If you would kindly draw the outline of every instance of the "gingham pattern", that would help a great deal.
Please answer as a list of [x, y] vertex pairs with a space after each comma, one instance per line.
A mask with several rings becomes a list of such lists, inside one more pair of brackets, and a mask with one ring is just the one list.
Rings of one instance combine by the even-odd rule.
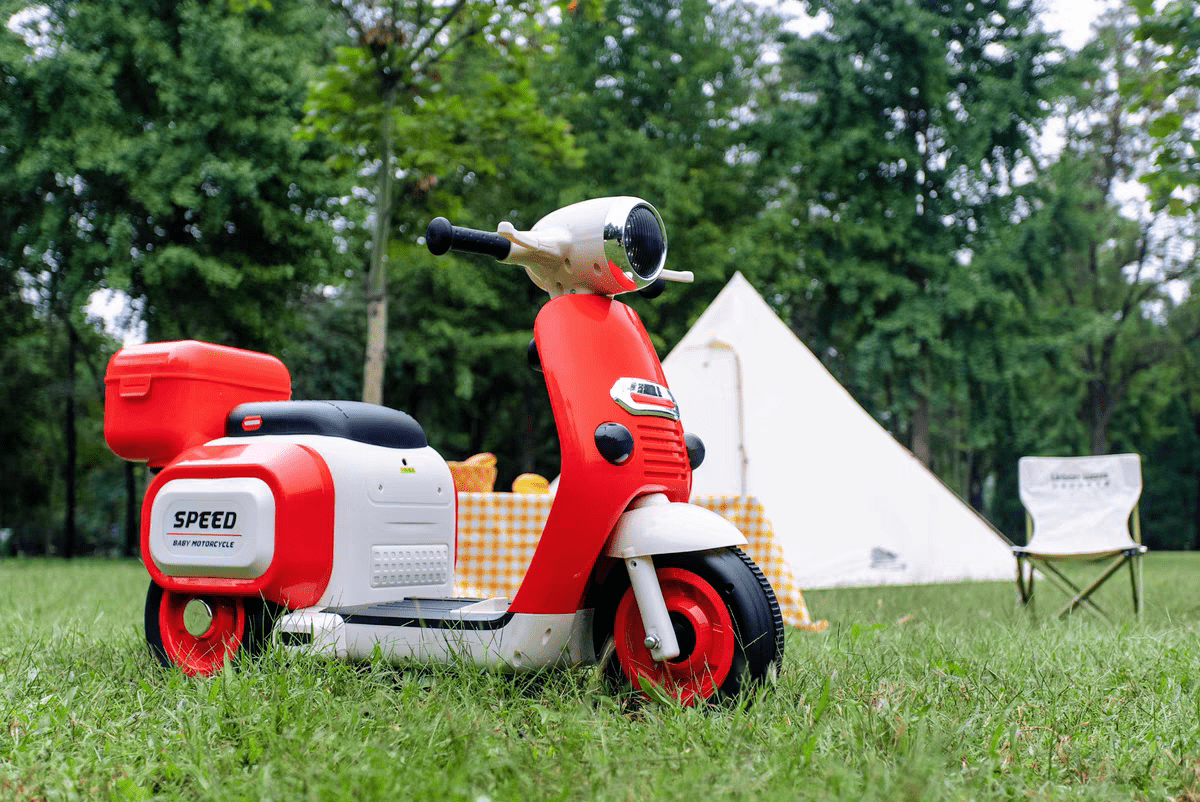
[[693, 503], [715, 511], [731, 522], [744, 534], [748, 542], [744, 550], [760, 568], [774, 589], [786, 623], [795, 627], [818, 632], [829, 626], [826, 620], [812, 621], [801, 590], [796, 583], [783, 555], [783, 551], [761, 504], [756, 497], [740, 496], [700, 496], [692, 499]]
[[[531, 560], [553, 499], [547, 494], [458, 493], [459, 515], [456, 574], [456, 593], [462, 597], [513, 597]], [[739, 496], [706, 496], [694, 498], [692, 502], [719, 513], [741, 530], [748, 540], [745, 551], [763, 571], [775, 590], [786, 624], [811, 631], [822, 631], [828, 622], [811, 620], [800, 588], [796, 585], [761, 505], [756, 498]]]

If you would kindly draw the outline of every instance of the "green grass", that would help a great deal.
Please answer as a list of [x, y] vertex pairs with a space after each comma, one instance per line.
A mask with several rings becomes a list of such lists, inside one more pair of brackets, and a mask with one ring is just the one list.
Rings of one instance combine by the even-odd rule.
[[[1087, 617], [1033, 619], [1015, 608], [1013, 583], [815, 591], [806, 594], [812, 613], [831, 622], [824, 634], [790, 632], [785, 668], [776, 686], [748, 707], [702, 711], [655, 704], [632, 708], [609, 696], [586, 669], [515, 678], [464, 667], [429, 669], [381, 664], [352, 665], [276, 654], [208, 680], [193, 680], [155, 666], [140, 632], [146, 573], [135, 562], [0, 561], [0, 799], [367, 800], [717, 799], [978, 800], [1199, 800], [1200, 786], [1200, 553], [1155, 553], [1146, 562], [1147, 610], [1140, 625], [1127, 614], [1111, 626]], [[1128, 580], [1117, 576], [1105, 591], [1111, 606], [1128, 608]], [[1059, 600], [1042, 584], [1046, 611]]]

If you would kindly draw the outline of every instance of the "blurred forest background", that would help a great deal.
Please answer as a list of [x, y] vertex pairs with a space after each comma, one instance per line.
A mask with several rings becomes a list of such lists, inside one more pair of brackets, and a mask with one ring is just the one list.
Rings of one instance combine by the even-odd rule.
[[1200, 21], [1190, 0], [1113, 5], [1078, 52], [1042, 30], [1035, 3], [1016, 0], [806, 0], [824, 29], [801, 36], [765, 5], [703, 0], [301, 2], [297, 0], [0, 0], [0, 424], [0, 553], [133, 553], [145, 467], [121, 462], [102, 437], [105, 364], [125, 339], [201, 339], [273, 353], [290, 367], [295, 398], [370, 398], [413, 413], [449, 460], [488, 450], [499, 455], [500, 489], [522, 471], [557, 474], [558, 449], [544, 388], [524, 356], [541, 296], [519, 270], [482, 258], [431, 258], [420, 237], [432, 216], [487, 230], [506, 219], [523, 229], [562, 204], [609, 194], [636, 194], [657, 205], [667, 225], [671, 267], [695, 271], [695, 285], [672, 285], [657, 299], [630, 297], [663, 356], [738, 269], [868, 411], [960, 494], [1018, 542], [1024, 535], [1015, 468], [1020, 455], [1137, 452], [1144, 457], [1143, 533], [1152, 549], [1200, 549], [1200, 301], [1196, 281]]

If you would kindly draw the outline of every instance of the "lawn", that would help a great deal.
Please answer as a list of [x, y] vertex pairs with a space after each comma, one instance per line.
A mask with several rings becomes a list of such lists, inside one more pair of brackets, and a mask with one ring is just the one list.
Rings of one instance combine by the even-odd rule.
[[[145, 647], [140, 625], [147, 575], [136, 562], [0, 560], [0, 799], [366, 800], [733, 799], [957, 800], [974, 799], [1200, 800], [1200, 553], [1152, 553], [1145, 564], [1147, 609], [1140, 624], [1125, 612], [1112, 626], [1079, 614], [1063, 622], [1048, 616], [1060, 599], [1042, 584], [1044, 609], [1037, 619], [1016, 608], [1013, 583], [812, 591], [805, 596], [814, 615], [831, 622], [825, 634], [790, 632], [784, 671], [771, 691], [743, 706], [699, 711], [665, 704], [630, 706], [604, 692], [592, 670], [514, 677], [459, 667], [432, 669], [376, 663], [349, 665], [276, 653], [208, 680], [191, 680], [156, 666]], [[1110, 608], [1128, 610], [1129, 582], [1118, 575], [1103, 592]]]

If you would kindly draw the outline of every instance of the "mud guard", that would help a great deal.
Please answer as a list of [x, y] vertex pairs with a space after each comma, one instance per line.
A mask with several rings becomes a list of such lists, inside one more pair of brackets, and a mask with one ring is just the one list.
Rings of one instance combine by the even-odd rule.
[[745, 536], [732, 523], [711, 510], [688, 503], [670, 502], [665, 495], [656, 493], [638, 499], [623, 513], [613, 531], [605, 551], [607, 556], [622, 559], [641, 556], [706, 550], [748, 544]]

